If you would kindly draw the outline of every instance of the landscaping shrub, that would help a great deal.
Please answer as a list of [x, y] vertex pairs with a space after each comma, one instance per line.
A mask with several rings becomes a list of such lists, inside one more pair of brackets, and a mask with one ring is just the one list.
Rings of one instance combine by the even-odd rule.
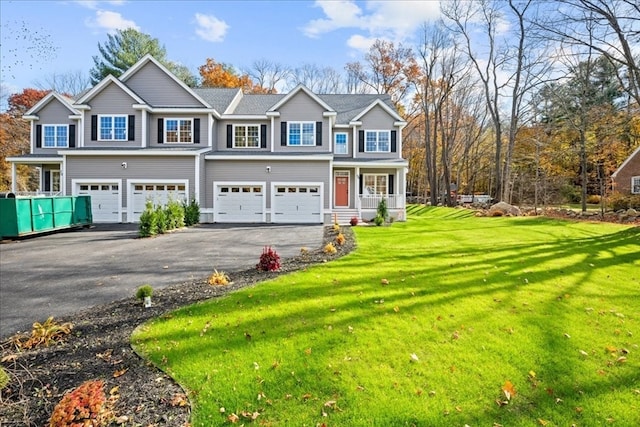
[[274, 249], [269, 246], [265, 246], [259, 260], [259, 262], [256, 266], [257, 269], [261, 271], [276, 271], [280, 269], [280, 257]]
[[358, 217], [355, 216], [350, 219], [350, 224], [351, 226], [355, 226], [357, 225], [359, 221]]
[[199, 223], [200, 219], [200, 208], [198, 202], [193, 197], [188, 204], [184, 201], [182, 205], [184, 213], [184, 218], [185, 226], [188, 227]]
[[589, 204], [600, 204], [601, 200], [601, 196], [599, 195], [588, 195], [587, 198], [586, 203]]
[[324, 252], [328, 254], [332, 254], [337, 252], [337, 250], [333, 244], [334, 243], [330, 242], [326, 244], [323, 250]]
[[104, 391], [104, 382], [101, 380], [92, 380], [84, 383], [70, 392], [64, 395], [60, 401], [55, 407], [50, 418], [49, 427], [82, 427], [87, 426], [96, 427], [108, 425], [113, 415], [108, 409], [106, 404], [107, 400]]
[[157, 217], [155, 213], [155, 209], [150, 201], [146, 201], [145, 208], [140, 217], [139, 230], [139, 237], [149, 237], [157, 234]]
[[[377, 209], [377, 218], [378, 216], [382, 218], [383, 222], [386, 221], [389, 215], [388, 211], [387, 202], [386, 200], [383, 196], [379, 203]], [[376, 221], [376, 225], [380, 225], [382, 224], [378, 224]]]
[[164, 234], [167, 230], [168, 223], [166, 211], [164, 207], [158, 205], [155, 208], [154, 212], [156, 219], [156, 228], [157, 234]]
[[343, 233], [339, 233], [337, 237], [336, 238], [336, 243], [341, 246], [346, 242], [346, 238]]
[[581, 200], [581, 192], [580, 188], [575, 186], [569, 185], [564, 185], [560, 190], [562, 197], [569, 203], [579, 203]]
[[49, 317], [44, 323], [35, 322], [32, 328], [31, 335], [17, 335], [12, 337], [12, 341], [17, 348], [24, 349], [31, 349], [43, 345], [47, 347], [50, 345], [60, 341], [71, 332], [73, 325], [68, 322], [60, 324], [55, 321], [53, 317]]
[[632, 195], [624, 195], [620, 193], [616, 192], [607, 197], [607, 207], [612, 210], [616, 211], [630, 209], [628, 208], [640, 209], [640, 196]]
[[142, 300], [146, 297], [151, 297], [153, 293], [153, 289], [150, 284], [146, 284], [139, 287], [136, 292], [136, 298]]
[[384, 218], [382, 216], [378, 215], [374, 218], [374, 221], [375, 225], [379, 226], [383, 225], [384, 221]]
[[180, 202], [174, 200], [170, 200], [167, 205], [166, 209], [167, 219], [167, 229], [171, 230], [184, 227], [185, 225], [185, 217], [184, 210]]
[[229, 279], [228, 275], [223, 271], [218, 272], [215, 268], [214, 271], [209, 277], [208, 280], [208, 284], [212, 286], [216, 285], [223, 286], [228, 285], [230, 280]]

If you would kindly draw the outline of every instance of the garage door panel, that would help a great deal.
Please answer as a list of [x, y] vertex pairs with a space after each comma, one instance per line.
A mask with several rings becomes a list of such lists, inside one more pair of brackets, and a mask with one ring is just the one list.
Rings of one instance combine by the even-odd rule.
[[91, 196], [92, 217], [94, 222], [120, 222], [119, 211], [119, 204], [120, 198], [119, 185], [111, 183], [81, 183], [76, 183], [76, 194], [81, 195], [87, 195]]
[[215, 218], [216, 222], [220, 222], [235, 223], [240, 222], [249, 223], [264, 222], [264, 187], [261, 185], [247, 185], [237, 184], [235, 185], [218, 185], [215, 189]]
[[145, 183], [132, 184], [132, 222], [139, 221], [140, 216], [146, 207], [147, 201], [151, 201], [154, 206], [164, 206], [171, 200], [182, 202], [187, 199], [186, 184]]
[[322, 194], [319, 186], [299, 186], [293, 185], [289, 186], [281, 185], [275, 186], [273, 213], [273, 222], [282, 223], [322, 223]]

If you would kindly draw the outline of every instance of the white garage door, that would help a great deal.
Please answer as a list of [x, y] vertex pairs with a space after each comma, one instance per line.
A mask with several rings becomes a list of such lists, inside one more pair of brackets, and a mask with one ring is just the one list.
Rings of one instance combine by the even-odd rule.
[[280, 185], [275, 187], [274, 192], [274, 206], [272, 206], [273, 217], [271, 222], [280, 223], [322, 223], [322, 195], [320, 190], [320, 186], [288, 186]]
[[226, 185], [217, 185], [215, 190], [214, 217], [214, 222], [239, 223], [250, 223], [265, 222], [264, 212], [265, 208], [264, 200], [264, 186], [260, 185]]
[[133, 205], [132, 217], [128, 222], [137, 222], [145, 207], [147, 201], [151, 201], [155, 206], [158, 205], [164, 206], [171, 200], [182, 202], [187, 199], [185, 184], [165, 184], [152, 183], [148, 184], [132, 184], [132, 207]]
[[120, 222], [119, 211], [119, 201], [120, 199], [119, 184], [111, 183], [77, 183], [76, 195], [87, 195], [91, 196], [91, 201], [93, 222]]

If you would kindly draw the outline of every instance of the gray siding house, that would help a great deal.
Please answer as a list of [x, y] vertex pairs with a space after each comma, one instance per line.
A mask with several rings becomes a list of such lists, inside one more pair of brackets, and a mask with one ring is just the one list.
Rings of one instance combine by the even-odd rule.
[[315, 94], [302, 84], [286, 94], [245, 94], [239, 89], [189, 88], [151, 56], [146, 56], [118, 78], [109, 76], [75, 100], [51, 92], [23, 116], [31, 123], [31, 154], [6, 159], [12, 163], [14, 178], [17, 165], [29, 165], [39, 168], [41, 194], [91, 195], [94, 222], [137, 222], [147, 200], [160, 204], [170, 199], [195, 200], [201, 205], [201, 222], [302, 223], [346, 223], [353, 217], [371, 220], [381, 199], [386, 199], [391, 216], [398, 220], [406, 219], [405, 200], [407, 161], [402, 158], [402, 130], [406, 124], [399, 115], [387, 95], [359, 94], [335, 95]]

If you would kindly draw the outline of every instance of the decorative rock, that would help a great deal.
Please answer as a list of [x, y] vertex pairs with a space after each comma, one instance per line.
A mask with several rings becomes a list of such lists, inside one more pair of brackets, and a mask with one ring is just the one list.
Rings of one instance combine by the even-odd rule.
[[489, 216], [520, 216], [521, 212], [519, 208], [515, 206], [509, 204], [505, 202], [498, 202], [490, 207], [489, 212]]
[[639, 216], [640, 216], [640, 214], [636, 209], [630, 208], [626, 211], [626, 216], [630, 217], [635, 218]]

